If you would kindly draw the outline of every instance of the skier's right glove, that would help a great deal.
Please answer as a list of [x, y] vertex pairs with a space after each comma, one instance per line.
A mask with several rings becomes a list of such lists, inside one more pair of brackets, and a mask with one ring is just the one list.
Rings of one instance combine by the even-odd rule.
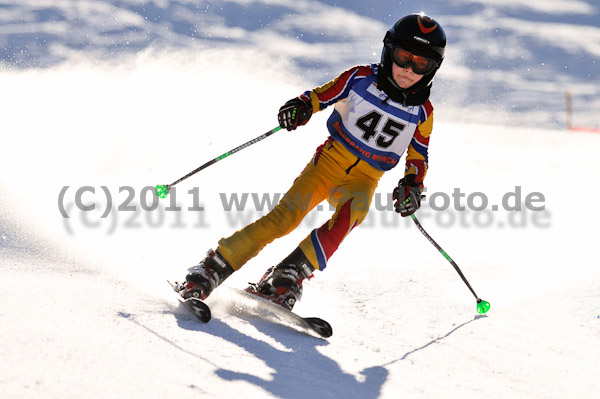
[[400, 213], [402, 217], [410, 216], [420, 207], [423, 185], [415, 182], [416, 175], [410, 173], [400, 180], [398, 186], [393, 191], [394, 207], [396, 212]]
[[310, 99], [305, 94], [287, 101], [279, 110], [278, 117], [280, 127], [290, 131], [294, 130], [299, 126], [305, 125], [309, 120], [313, 111]]

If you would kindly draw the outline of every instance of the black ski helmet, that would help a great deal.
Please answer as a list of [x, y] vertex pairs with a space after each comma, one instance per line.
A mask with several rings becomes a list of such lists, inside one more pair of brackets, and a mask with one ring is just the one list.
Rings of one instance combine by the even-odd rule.
[[[423, 14], [410, 14], [397, 21], [386, 34], [383, 41], [384, 45], [381, 56], [380, 69], [378, 73], [378, 86], [392, 99], [406, 105], [419, 105], [427, 101], [433, 77], [441, 65], [444, 57], [446, 42], [446, 35], [440, 24], [432, 18]], [[433, 70], [410, 88], [402, 89], [394, 81], [392, 75], [392, 52], [395, 47], [400, 47], [417, 55], [434, 59], [436, 63]]]

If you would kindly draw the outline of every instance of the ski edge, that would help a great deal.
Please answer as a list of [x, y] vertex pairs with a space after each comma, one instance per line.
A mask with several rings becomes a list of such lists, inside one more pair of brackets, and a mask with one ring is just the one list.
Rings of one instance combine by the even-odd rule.
[[250, 297], [259, 299], [271, 305], [276, 306], [279, 311], [285, 312], [302, 321], [305, 327], [324, 338], [328, 338], [332, 336], [333, 332], [331, 325], [326, 321], [317, 317], [303, 317], [294, 312], [289, 310], [278, 303], [271, 300], [267, 297], [249, 287], [238, 291]]

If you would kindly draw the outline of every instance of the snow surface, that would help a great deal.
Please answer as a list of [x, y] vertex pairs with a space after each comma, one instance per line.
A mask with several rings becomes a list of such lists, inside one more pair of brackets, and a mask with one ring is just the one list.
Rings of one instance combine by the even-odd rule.
[[282, 59], [291, 60], [298, 66], [297, 72], [310, 87], [321, 84], [349, 66], [378, 61], [381, 53], [383, 33], [401, 16], [422, 11], [436, 17], [448, 34], [448, 46], [444, 66], [437, 76], [435, 95], [438, 104], [445, 104], [438, 113], [455, 121], [550, 127], [554, 129], [565, 126], [565, 92], [573, 93], [574, 125], [599, 129], [600, 96], [600, 3], [596, 0], [429, 0], [380, 0], [373, 2], [358, 0], [167, 0], [136, 1], [132, 0], [71, 0], [51, 1], [29, 0], [4, 0], [0, 6], [0, 62], [11, 68], [34, 69], [58, 65], [84, 53], [87, 58], [123, 63], [123, 56], [150, 49], [167, 53], [175, 49], [194, 48], [198, 52], [208, 49], [254, 49], [278, 62]]
[[[598, 214], [595, 209], [600, 190], [592, 181], [600, 172], [600, 135], [555, 129], [457, 122], [440, 101], [430, 151], [430, 171], [427, 178], [428, 199], [417, 214], [425, 229], [457, 262], [479, 296], [492, 303], [491, 311], [482, 317], [475, 312], [475, 300], [451, 266], [409, 221], [383, 209], [402, 170], [392, 170], [382, 178], [369, 218], [347, 238], [325, 269], [306, 285], [304, 298], [295, 309], [302, 315], [323, 317], [333, 325], [334, 336], [325, 341], [261, 320], [232, 314], [227, 286], [209, 298], [215, 317], [207, 326], [196, 323], [178, 304], [164, 279], [178, 279], [219, 240], [262, 214], [250, 199], [245, 212], [226, 211], [227, 199], [244, 193], [269, 194], [284, 193], [326, 136], [324, 124], [329, 112], [315, 115], [308, 125], [294, 133], [280, 132], [183, 182], [153, 211], [143, 211], [154, 199], [148, 187], [171, 182], [210, 159], [277, 126], [275, 110], [290, 97], [310, 87], [295, 59], [267, 53], [259, 46], [230, 46], [221, 48], [147, 49], [104, 61], [79, 53], [56, 65], [45, 68], [5, 69], [0, 71], [2, 123], [0, 169], [0, 335], [0, 395], [4, 398], [216, 397], [337, 398], [508, 398], [596, 398], [600, 386], [600, 272], [596, 258]], [[332, 215], [326, 205], [308, 216], [298, 230], [270, 245], [224, 284], [239, 288], [259, 279], [265, 269], [289, 253], [310, 231]], [[485, 211], [453, 210], [454, 205], [477, 207], [483, 195], [490, 199]], [[78, 188], [95, 188], [82, 193], [80, 206], [96, 204], [96, 210], [80, 211], [75, 201]], [[574, 12], [582, 13], [594, 3], [578, 1]], [[508, 206], [522, 205], [522, 211], [506, 211], [501, 204], [504, 195]], [[456, 205], [451, 197], [456, 188], [466, 195]], [[559, 0], [549, 2], [545, 12], [555, 15]], [[529, 204], [543, 209], [526, 209], [526, 196], [540, 201]], [[447, 197], [451, 209], [437, 210]], [[108, 201], [114, 206], [103, 219]], [[164, 210], [176, 204], [181, 211]], [[543, 8], [541, 1], [527, 7]], [[60, 215], [61, 205], [70, 217]], [[466, 110], [477, 114], [478, 106]]]

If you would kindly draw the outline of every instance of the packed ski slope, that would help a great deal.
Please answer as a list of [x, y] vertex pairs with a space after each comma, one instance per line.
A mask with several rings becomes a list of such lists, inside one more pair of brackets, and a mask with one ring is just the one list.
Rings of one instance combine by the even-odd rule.
[[[154, 208], [150, 186], [172, 182], [206, 161], [276, 126], [276, 110], [282, 102], [307, 88], [302, 80], [289, 73], [292, 64], [276, 63], [253, 51], [181, 52], [166, 57], [144, 52], [117, 64], [70, 63], [42, 71], [0, 72], [2, 114], [0, 290], [0, 390], [4, 398], [216, 397], [337, 398], [459, 397], [464, 398], [595, 398], [600, 387], [600, 274], [596, 259], [596, 200], [600, 192], [592, 177], [600, 174], [598, 135], [555, 130], [455, 123], [450, 119], [437, 121], [431, 143], [427, 202], [417, 214], [426, 229], [458, 263], [479, 296], [493, 305], [485, 317], [476, 314], [474, 298], [452, 268], [409, 221], [390, 211], [387, 197], [403, 170], [393, 170], [383, 177], [369, 219], [348, 237], [325, 271], [316, 274], [295, 310], [302, 315], [323, 317], [333, 325], [335, 335], [329, 340], [314, 338], [262, 320], [235, 314], [227, 286], [240, 288], [260, 278], [265, 268], [280, 260], [312, 229], [331, 217], [327, 206], [309, 215], [298, 231], [273, 243], [231, 278], [210, 298], [214, 319], [207, 325], [198, 324], [178, 306], [164, 279], [177, 279], [218, 240], [262, 214], [252, 199], [285, 191], [326, 136], [324, 125], [328, 112], [315, 115], [308, 125], [292, 133], [280, 132], [181, 183], [176, 192]], [[244, 212], [237, 212], [233, 197], [249, 193]]]

